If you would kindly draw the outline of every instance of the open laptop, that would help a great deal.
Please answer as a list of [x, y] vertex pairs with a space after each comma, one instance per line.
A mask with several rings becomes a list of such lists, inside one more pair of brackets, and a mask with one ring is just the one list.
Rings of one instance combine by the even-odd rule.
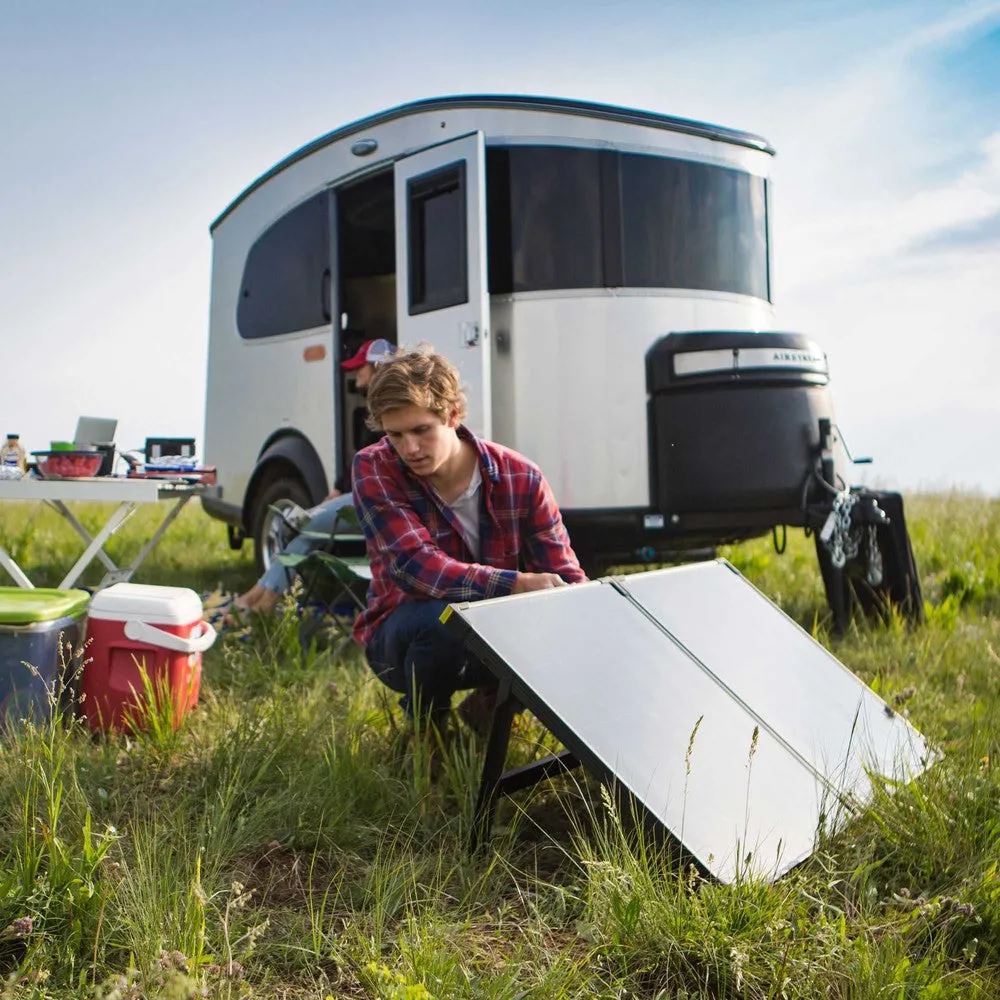
[[74, 438], [74, 448], [87, 448], [97, 444], [113, 443], [117, 427], [117, 419], [80, 416]]

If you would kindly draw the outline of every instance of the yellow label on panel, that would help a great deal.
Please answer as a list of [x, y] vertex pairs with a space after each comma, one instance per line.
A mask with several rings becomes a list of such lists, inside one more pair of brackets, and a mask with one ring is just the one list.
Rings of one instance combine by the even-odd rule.
[[451, 605], [447, 605], [439, 617], [439, 621], [443, 624], [447, 622], [451, 615], [453, 609]]

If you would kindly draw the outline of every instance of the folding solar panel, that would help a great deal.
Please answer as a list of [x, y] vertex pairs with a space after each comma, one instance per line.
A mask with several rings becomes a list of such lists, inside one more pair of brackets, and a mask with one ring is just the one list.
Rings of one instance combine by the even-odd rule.
[[870, 773], [897, 780], [908, 780], [925, 769], [928, 750], [920, 734], [813, 638], [779, 610], [728, 563], [719, 561], [623, 577], [616, 582], [737, 698], [746, 704], [816, 769], [838, 793], [865, 803], [871, 797]]
[[[490, 667], [517, 702], [531, 710], [599, 780], [624, 786], [715, 878], [731, 883], [742, 871], [774, 879], [811, 854], [819, 829], [834, 827], [843, 819], [845, 794], [861, 799], [870, 792], [859, 765], [870, 761], [851, 738], [859, 726], [874, 733], [872, 761], [904, 761], [906, 776], [920, 771], [920, 736], [898, 716], [890, 717], [877, 697], [728, 565], [720, 562], [481, 602], [452, 605], [448, 624], [465, 634], [468, 651]], [[495, 722], [484, 775], [484, 787], [497, 786], [496, 757], [507, 749]], [[822, 713], [821, 735], [798, 722], [795, 714]], [[815, 676], [816, 688], [800, 679]], [[787, 699], [773, 690], [785, 686]]]

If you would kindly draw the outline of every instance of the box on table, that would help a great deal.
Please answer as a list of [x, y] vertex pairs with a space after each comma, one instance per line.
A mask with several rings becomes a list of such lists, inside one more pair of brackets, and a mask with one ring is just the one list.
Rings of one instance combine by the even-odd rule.
[[123, 729], [141, 725], [143, 713], [150, 711], [143, 672], [154, 690], [170, 697], [175, 726], [195, 706], [199, 693], [203, 652], [213, 644], [217, 633], [204, 619], [201, 599], [194, 591], [185, 588], [119, 583], [98, 592], [92, 599], [87, 618], [88, 659], [81, 676], [81, 712], [93, 729]]
[[147, 462], [166, 456], [191, 457], [195, 452], [195, 438], [147, 437], [144, 450], [144, 457]]
[[30, 718], [37, 722], [50, 719], [56, 705], [71, 712], [82, 648], [83, 617], [91, 596], [86, 591], [37, 588], [2, 587], [0, 591], [0, 731], [19, 721]]

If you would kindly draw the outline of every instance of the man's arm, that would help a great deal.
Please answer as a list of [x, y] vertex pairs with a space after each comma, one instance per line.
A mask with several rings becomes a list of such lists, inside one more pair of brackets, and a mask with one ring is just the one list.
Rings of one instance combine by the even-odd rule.
[[372, 559], [382, 562], [394, 583], [402, 590], [423, 597], [455, 601], [480, 599], [510, 594], [514, 588], [519, 575], [515, 571], [462, 562], [447, 555], [433, 540], [428, 530], [410, 504], [405, 492], [389, 473], [379, 472], [368, 456], [359, 452], [354, 461], [354, 502]]
[[567, 583], [583, 582], [587, 579], [572, 548], [558, 506], [547, 482], [539, 471], [532, 478], [529, 502], [529, 524], [524, 539], [526, 568], [530, 571], [541, 573], [554, 573]]

